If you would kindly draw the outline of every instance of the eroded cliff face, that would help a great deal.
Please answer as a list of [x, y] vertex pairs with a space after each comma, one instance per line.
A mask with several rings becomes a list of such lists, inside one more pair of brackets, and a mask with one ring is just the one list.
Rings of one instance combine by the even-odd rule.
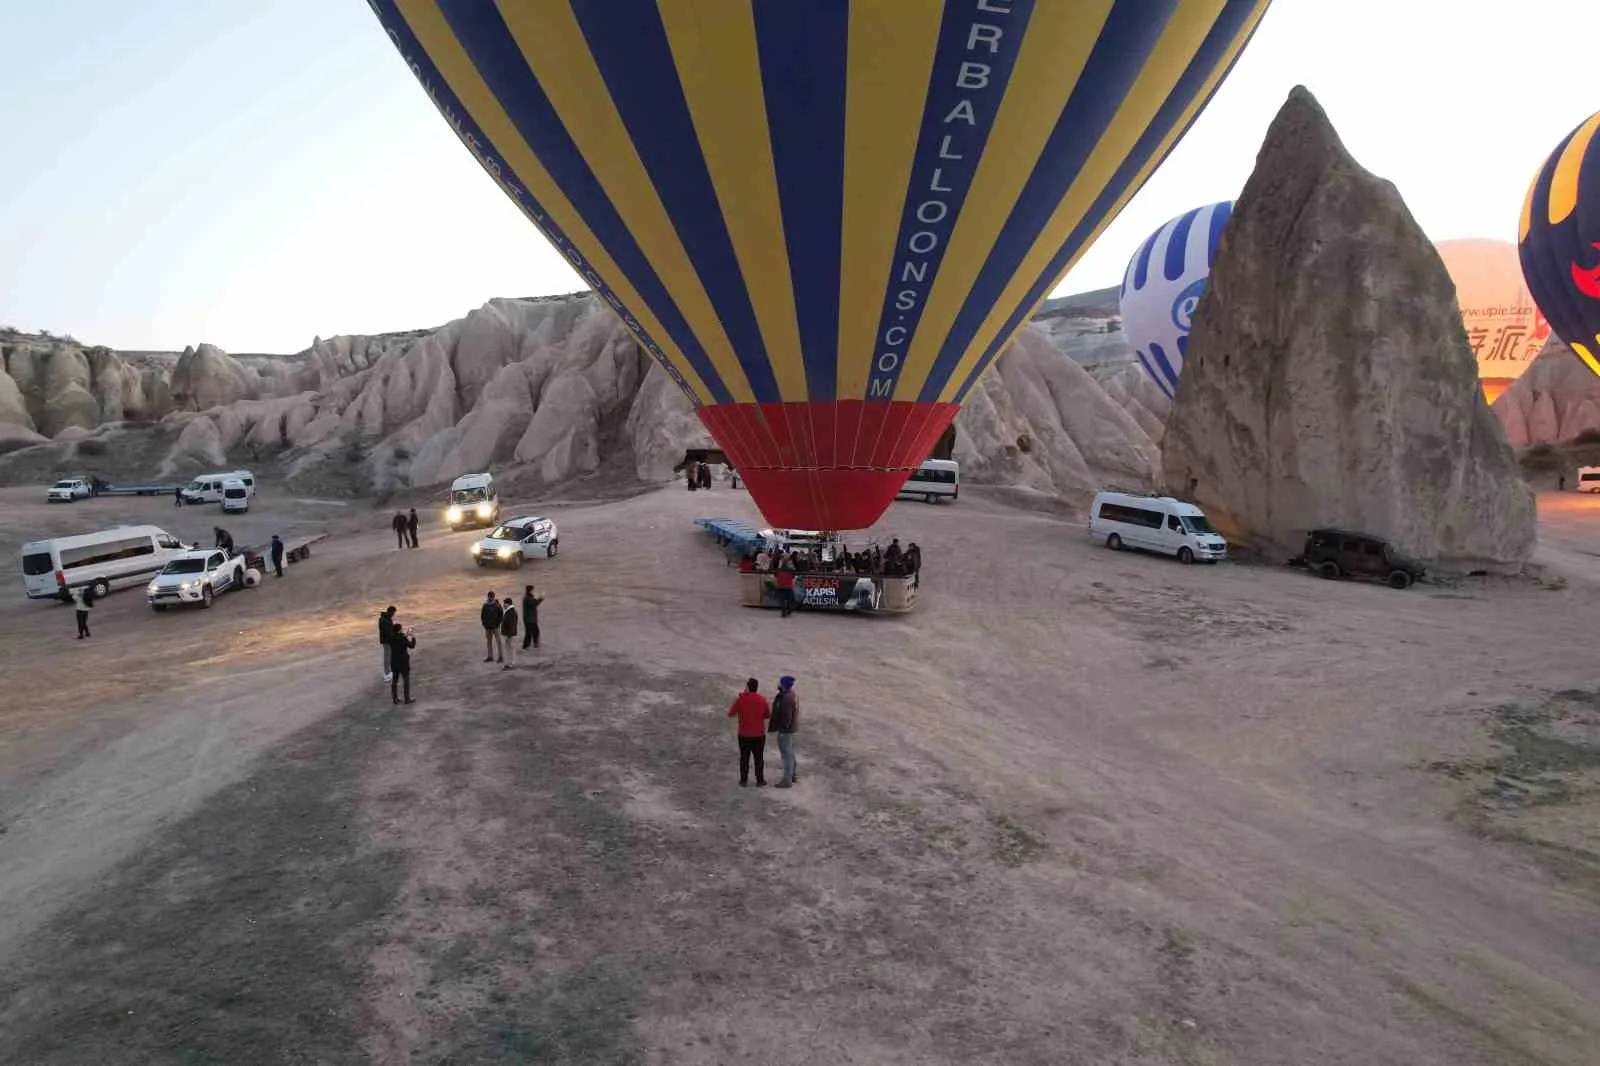
[[[66, 439], [0, 463], [0, 476], [13, 478], [47, 468], [79, 469], [91, 455], [110, 463], [104, 442], [134, 433], [159, 438], [159, 445], [125, 450], [142, 462], [159, 453], [158, 469], [141, 472], [169, 477], [240, 461], [276, 461], [290, 479], [374, 492], [446, 482], [464, 471], [518, 466], [551, 483], [590, 473], [617, 459], [642, 482], [666, 480], [690, 448], [715, 447], [690, 405], [605, 304], [587, 294], [533, 299], [498, 299], [436, 330], [320, 340], [295, 357], [234, 357], [205, 343], [178, 353], [139, 353], [143, 369], [132, 376], [108, 369], [101, 377], [121, 383], [122, 405], [77, 403], [73, 435], [101, 442], [82, 450]], [[1090, 493], [1108, 478], [1125, 485], [1151, 485], [1164, 398], [1120, 353], [1100, 308], [1055, 310], [1046, 328], [1027, 327], [978, 388], [958, 420], [958, 452], [968, 478], [1074, 497]], [[43, 439], [26, 421], [32, 410], [0, 381], [0, 426], [15, 416], [21, 444]], [[153, 430], [116, 424], [126, 418], [159, 419]], [[123, 414], [110, 426], [94, 420], [115, 408]]]
[[1518, 448], [1541, 444], [1560, 444], [1575, 441], [1582, 435], [1592, 436], [1600, 433], [1600, 378], [1560, 339], [1552, 336], [1523, 374], [1496, 400], [1491, 409], [1501, 423], [1510, 444]]
[[1529, 557], [1535, 540], [1534, 505], [1500, 425], [1483, 402], [1450, 277], [1393, 186], [1363, 169], [1350, 157], [1319, 106], [1306, 90], [1296, 89], [1275, 119], [1234, 211], [1191, 332], [1185, 367], [1165, 429], [1162, 470], [1170, 488], [1191, 494], [1226, 531], [1279, 557], [1299, 551], [1307, 528], [1338, 525], [1390, 537], [1402, 550], [1448, 569], [1514, 569]]

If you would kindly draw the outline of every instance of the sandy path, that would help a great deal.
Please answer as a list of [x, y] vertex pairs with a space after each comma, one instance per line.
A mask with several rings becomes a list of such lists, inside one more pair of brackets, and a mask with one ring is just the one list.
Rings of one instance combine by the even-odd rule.
[[[1545, 497], [1544, 583], [1484, 578], [1402, 592], [1250, 566], [1192, 567], [1088, 545], [1078, 524], [1006, 508], [973, 492], [955, 506], [895, 505], [884, 527], [924, 546], [928, 578], [922, 607], [906, 618], [779, 617], [734, 606], [733, 576], [691, 515], [754, 515], [742, 493], [671, 490], [615, 503], [544, 506], [562, 522], [562, 556], [511, 575], [480, 573], [465, 561], [470, 536], [427, 533], [421, 552], [392, 552], [385, 532], [341, 536], [279, 583], [222, 598], [212, 611], [150, 615], [133, 594], [116, 594], [97, 615], [94, 648], [61, 643], [71, 617], [39, 603], [0, 607], [0, 672], [29, 696], [0, 713], [0, 952], [16, 951], [28, 990], [0, 1000], [0, 1052], [68, 1063], [130, 1035], [84, 1015], [75, 1042], [45, 1035], [83, 980], [148, 1020], [133, 1031], [148, 1062], [202, 1047], [252, 1062], [292, 1052], [322, 1061], [725, 1061], [1286, 1062], [1415, 1063], [1592, 1062], [1600, 1027], [1600, 851], [1586, 766], [1565, 758], [1559, 802], [1484, 805], [1510, 708], [1534, 708], [1580, 752], [1600, 743], [1592, 668], [1574, 638], [1600, 624], [1589, 562], [1600, 547], [1600, 500]], [[731, 790], [733, 742], [718, 714], [740, 677], [799, 676], [816, 775], [787, 795]], [[477, 663], [476, 604], [487, 586], [505, 594], [531, 579], [547, 597], [541, 665], [506, 675]], [[296, 989], [274, 983], [244, 1009], [210, 1015], [196, 1007], [259, 972], [265, 947], [237, 948], [238, 914], [275, 915], [274, 968], [302, 973], [339, 1017], [309, 1025]], [[393, 716], [378, 691], [370, 618], [387, 601], [420, 628], [415, 712]], [[204, 959], [241, 958], [233, 970], [167, 958], [163, 932], [181, 927]], [[325, 512], [295, 504], [258, 520], [316, 523]], [[152, 932], [140, 938], [116, 924], [131, 907]], [[222, 854], [206, 842], [261, 835]], [[800, 999], [770, 987], [780, 966]], [[193, 909], [233, 885], [229, 906]]]

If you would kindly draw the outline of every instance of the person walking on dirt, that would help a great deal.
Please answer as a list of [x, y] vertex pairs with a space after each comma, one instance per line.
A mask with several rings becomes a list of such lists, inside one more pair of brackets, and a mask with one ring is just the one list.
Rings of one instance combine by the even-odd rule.
[[77, 639], [85, 639], [91, 636], [89, 625], [89, 617], [93, 604], [93, 592], [87, 587], [79, 587], [71, 590], [71, 597], [75, 610], [77, 633]]
[[530, 645], [535, 648], [539, 648], [540, 630], [538, 616], [538, 608], [544, 597], [535, 595], [534, 586], [530, 584], [525, 587], [525, 592], [522, 602], [522, 621], [524, 632], [522, 647], [525, 651]]
[[788, 788], [798, 780], [797, 763], [793, 749], [793, 740], [798, 724], [799, 703], [794, 688], [795, 678], [786, 675], [780, 678], [778, 692], [773, 699], [771, 713], [771, 730], [777, 734], [777, 742], [782, 762], [783, 775], [776, 788]]
[[410, 663], [409, 654], [416, 644], [415, 638], [405, 632], [403, 628], [396, 623], [389, 636], [390, 662], [392, 673], [390, 680], [392, 701], [396, 704], [402, 703], [400, 692], [403, 686], [404, 697], [403, 702], [407, 704], [414, 703], [410, 691]]
[[383, 677], [385, 681], [392, 681], [392, 655], [391, 638], [396, 627], [394, 620], [396, 608], [392, 605], [381, 612], [378, 621], [378, 629], [380, 644], [383, 649]]
[[410, 542], [410, 547], [414, 549], [418, 547], [419, 519], [415, 508], [410, 508], [406, 520], [406, 526], [407, 532]]
[[183, 506], [182, 493], [181, 487], [175, 487], [173, 491], [174, 501], [175, 507], [180, 508]]
[[489, 591], [480, 612], [480, 621], [486, 637], [486, 655], [484, 662], [503, 661], [503, 641], [500, 634], [500, 627], [503, 616], [503, 611], [493, 591]]
[[392, 520], [392, 528], [397, 538], [397, 549], [407, 548], [407, 518], [405, 513], [397, 511]]
[[759, 683], [754, 677], [746, 681], [746, 689], [738, 696], [728, 710], [727, 717], [736, 718], [740, 761], [740, 787], [747, 787], [751, 761], [755, 763], [756, 787], [765, 787], [764, 758], [765, 724], [771, 713], [767, 701], [758, 694]]
[[284, 545], [279, 534], [273, 534], [269, 546], [269, 558], [275, 572], [276, 577], [283, 578]]

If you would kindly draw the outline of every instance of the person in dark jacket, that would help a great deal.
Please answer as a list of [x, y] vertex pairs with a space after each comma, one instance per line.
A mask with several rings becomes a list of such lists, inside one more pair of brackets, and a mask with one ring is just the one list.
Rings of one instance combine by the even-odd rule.
[[214, 527], [215, 542], [214, 546], [222, 549], [231, 557], [234, 551], [234, 543], [230, 534], [224, 529], [220, 527]]
[[183, 506], [182, 491], [181, 487], [175, 487], [173, 492], [175, 507], [181, 508]]
[[409, 509], [406, 520], [407, 526], [406, 526], [411, 548], [418, 548], [419, 519], [415, 507]]
[[486, 637], [486, 656], [484, 662], [503, 661], [503, 640], [500, 634], [503, 611], [493, 591], [489, 591], [480, 610], [480, 621]]
[[391, 695], [394, 703], [399, 705], [402, 701], [400, 694], [403, 685], [404, 698], [403, 703], [410, 704], [414, 702], [411, 696], [410, 685], [411, 666], [409, 656], [410, 650], [415, 648], [416, 644], [415, 638], [406, 633], [402, 627], [395, 624], [389, 637], [390, 663], [392, 669], [391, 684]]
[[764, 763], [765, 721], [771, 714], [767, 701], [758, 694], [759, 682], [753, 678], [747, 680], [745, 691], [738, 696], [727, 712], [727, 717], [736, 718], [740, 761], [740, 787], [747, 787], [750, 765], [754, 760], [757, 787], [765, 787]]
[[407, 535], [408, 527], [406, 513], [397, 511], [392, 520], [391, 525], [397, 539], [397, 549], [407, 548]]
[[708, 490], [712, 489], [712, 477], [710, 464], [702, 462], [698, 468], [698, 484], [701, 489]]
[[776, 788], [788, 788], [798, 780], [797, 763], [793, 749], [793, 739], [798, 726], [799, 703], [794, 688], [795, 679], [791, 676], [782, 676], [779, 681], [779, 689], [772, 702], [771, 717], [771, 730], [777, 734], [777, 742], [782, 762], [783, 776]]
[[525, 587], [525, 592], [522, 602], [522, 621], [524, 632], [522, 647], [525, 651], [530, 645], [535, 648], [539, 647], [540, 631], [538, 613], [538, 608], [544, 597], [535, 595], [534, 586], [530, 584]]
[[512, 598], [508, 596], [503, 600], [500, 628], [501, 641], [504, 654], [509, 657], [503, 666], [504, 671], [513, 669], [516, 663], [516, 645], [515, 640], [518, 630], [518, 614]]
[[395, 628], [394, 617], [397, 608], [392, 605], [381, 612], [378, 621], [378, 629], [379, 641], [383, 649], [383, 677], [385, 681], [392, 681], [392, 652], [390, 640]]
[[283, 577], [283, 561], [285, 549], [281, 537], [277, 534], [273, 534], [269, 546], [269, 558], [278, 579]]

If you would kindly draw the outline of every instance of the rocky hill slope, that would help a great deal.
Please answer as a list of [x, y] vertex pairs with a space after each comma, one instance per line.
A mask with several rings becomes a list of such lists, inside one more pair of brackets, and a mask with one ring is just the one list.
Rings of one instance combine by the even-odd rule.
[[1564, 342], [1553, 336], [1524, 372], [1495, 402], [1492, 409], [1500, 421], [1511, 444], [1519, 448], [1542, 444], [1561, 444], [1600, 435], [1600, 380]]
[[[18, 483], [78, 471], [116, 477], [181, 477], [196, 470], [249, 462], [309, 491], [374, 494], [438, 485], [465, 471], [519, 467], [540, 482], [551, 484], [604, 469], [647, 482], [668, 480], [689, 449], [714, 446], [685, 399], [605, 304], [584, 293], [536, 299], [498, 299], [438, 329], [321, 340], [297, 355], [235, 357], [205, 343], [178, 353], [123, 353], [56, 338], [0, 333], [0, 482]], [[1116, 327], [1114, 289], [1049, 303], [972, 395], [957, 422], [956, 453], [967, 477], [1051, 495], [1081, 496], [1109, 480], [1136, 487], [1152, 484], [1166, 399], [1138, 370]]]

